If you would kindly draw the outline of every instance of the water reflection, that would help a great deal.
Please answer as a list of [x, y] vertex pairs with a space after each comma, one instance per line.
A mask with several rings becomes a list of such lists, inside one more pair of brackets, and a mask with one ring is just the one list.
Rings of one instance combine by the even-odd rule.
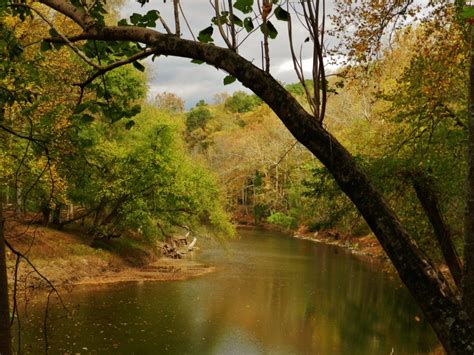
[[[230, 242], [227, 252], [215, 245], [206, 246], [197, 256], [202, 261], [218, 265], [218, 272], [199, 278], [182, 282], [150, 283], [119, 285], [97, 291], [78, 290], [67, 297], [76, 309], [73, 319], [54, 319], [48, 329], [53, 352], [158, 354], [162, 353], [185, 354], [391, 354], [427, 354], [436, 343], [435, 337], [426, 323], [414, 320], [420, 313], [405, 289], [374, 268], [335, 248], [280, 236], [267, 232], [243, 231], [241, 240]], [[42, 349], [40, 307], [32, 307], [24, 341], [29, 343], [28, 352], [38, 352]], [[57, 310], [50, 316], [59, 317], [61, 311]]]

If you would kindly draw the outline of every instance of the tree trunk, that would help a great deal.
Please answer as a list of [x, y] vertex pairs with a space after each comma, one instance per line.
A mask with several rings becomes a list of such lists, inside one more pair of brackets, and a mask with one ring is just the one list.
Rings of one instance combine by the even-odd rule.
[[49, 202], [43, 202], [40, 208], [42, 216], [42, 224], [46, 227], [49, 223], [51, 213], [51, 209], [49, 205]]
[[448, 267], [457, 287], [461, 290], [462, 284], [462, 265], [452, 241], [451, 233], [449, 227], [445, 222], [439, 207], [438, 199], [433, 189], [433, 182], [421, 173], [411, 175], [416, 194], [433, 228], [435, 234]]
[[60, 226], [61, 222], [61, 210], [62, 208], [60, 204], [56, 204], [52, 214], [52, 224], [55, 226]]
[[468, 100], [469, 104], [468, 111], [469, 142], [468, 149], [468, 167], [467, 190], [466, 206], [465, 225], [465, 244], [464, 255], [465, 261], [463, 285], [463, 300], [466, 308], [471, 318], [474, 319], [474, 26], [470, 25], [470, 39], [471, 43], [470, 54], [470, 79]]
[[12, 354], [11, 343], [10, 310], [9, 305], [8, 284], [6, 262], [6, 254], [4, 236], [4, 221], [2, 213], [2, 206], [0, 203], [0, 355], [8, 355]]

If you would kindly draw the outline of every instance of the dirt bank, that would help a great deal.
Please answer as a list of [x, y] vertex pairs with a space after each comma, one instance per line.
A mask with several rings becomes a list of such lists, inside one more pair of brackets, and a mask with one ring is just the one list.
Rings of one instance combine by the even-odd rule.
[[[7, 239], [15, 249], [25, 255], [39, 272], [39, 274], [23, 259], [19, 265], [17, 276], [19, 290], [27, 290], [44, 289], [49, 287], [48, 281], [58, 288], [69, 288], [76, 285], [95, 285], [120, 282], [145, 281], [181, 280], [205, 274], [214, 271], [213, 267], [203, 265], [187, 259], [176, 260], [157, 256], [159, 249], [159, 245], [147, 245], [132, 239], [124, 239], [120, 238], [111, 241], [107, 248], [94, 248], [90, 246], [91, 240], [87, 235], [79, 230], [71, 230], [61, 231], [32, 224], [28, 224], [11, 221], [7, 221], [6, 228], [6, 235]], [[14, 281], [16, 255], [10, 251], [7, 251], [10, 286]]]
[[349, 234], [344, 234], [334, 230], [328, 230], [316, 232], [309, 232], [306, 228], [302, 227], [293, 235], [296, 238], [310, 240], [316, 242], [332, 245], [335, 245], [348, 250], [353, 254], [360, 256], [362, 256], [382, 262], [388, 262], [389, 260], [383, 249], [374, 235], [370, 234], [356, 237]]

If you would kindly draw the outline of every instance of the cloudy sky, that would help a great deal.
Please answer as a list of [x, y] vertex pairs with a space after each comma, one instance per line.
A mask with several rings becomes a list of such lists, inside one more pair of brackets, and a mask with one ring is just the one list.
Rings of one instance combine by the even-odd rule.
[[[189, 59], [185, 59], [173, 57], [161, 57], [152, 62], [146, 60], [149, 90], [149, 96], [154, 97], [157, 93], [166, 91], [175, 93], [185, 100], [187, 109], [191, 107], [200, 99], [204, 99], [208, 102], [212, 102], [215, 94], [225, 92], [231, 93], [238, 90], [248, 90], [236, 81], [232, 85], [223, 86], [223, 79], [227, 74], [211, 66], [191, 64]], [[272, 21], [279, 33], [276, 39], [270, 41], [271, 73], [279, 80], [286, 83], [291, 83], [297, 81], [290, 55], [287, 32], [287, 23], [273, 18]], [[208, 0], [182, 0], [183, 10], [195, 35], [201, 30], [210, 25], [210, 20], [213, 16], [213, 10]], [[134, 13], [145, 13], [152, 9], [157, 9], [172, 29], [174, 29], [172, 1], [152, 0], [143, 7], [134, 0], [127, 0], [121, 10], [121, 18], [127, 18]], [[261, 42], [263, 37], [260, 31], [256, 31], [240, 46], [239, 53], [256, 65], [261, 66]], [[297, 50], [308, 36], [303, 27], [293, 20], [294, 42]], [[310, 56], [305, 54], [312, 50], [309, 42], [303, 48], [304, 67], [308, 68], [308, 75], [312, 64]], [[184, 38], [192, 39], [191, 35], [182, 19], [181, 21], [182, 34]], [[215, 27], [213, 37], [217, 45], [223, 45], [217, 29]], [[157, 30], [162, 31], [161, 25], [157, 21]], [[240, 38], [244, 37], [247, 32], [243, 31]], [[331, 46], [330, 40], [325, 44]]]

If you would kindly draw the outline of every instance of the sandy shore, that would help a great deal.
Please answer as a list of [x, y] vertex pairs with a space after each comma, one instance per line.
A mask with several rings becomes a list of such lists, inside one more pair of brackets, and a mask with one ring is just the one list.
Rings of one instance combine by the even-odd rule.
[[[6, 230], [7, 237], [14, 248], [26, 256], [40, 273], [35, 272], [25, 260], [21, 259], [17, 275], [17, 285], [18, 291], [36, 291], [45, 290], [51, 288], [49, 282], [59, 289], [69, 289], [77, 285], [102, 285], [126, 282], [161, 281], [169, 281], [182, 280], [207, 274], [216, 270], [213, 266], [204, 265], [187, 258], [179, 259], [173, 259], [156, 256], [159, 245], [139, 245], [132, 248], [128, 246], [109, 251], [104, 249], [92, 248], [90, 238], [78, 231], [60, 231], [45, 227], [10, 223]], [[16, 255], [7, 250], [7, 259], [10, 285], [14, 285]]]
[[161, 258], [156, 261], [145, 266], [137, 268], [126, 268], [119, 271], [105, 272], [99, 275], [84, 278], [75, 282], [74, 285], [101, 285], [114, 283], [131, 282], [156, 281], [175, 281], [188, 279], [210, 273], [216, 270], [214, 266], [208, 266], [184, 259], [178, 260], [166, 258]]

